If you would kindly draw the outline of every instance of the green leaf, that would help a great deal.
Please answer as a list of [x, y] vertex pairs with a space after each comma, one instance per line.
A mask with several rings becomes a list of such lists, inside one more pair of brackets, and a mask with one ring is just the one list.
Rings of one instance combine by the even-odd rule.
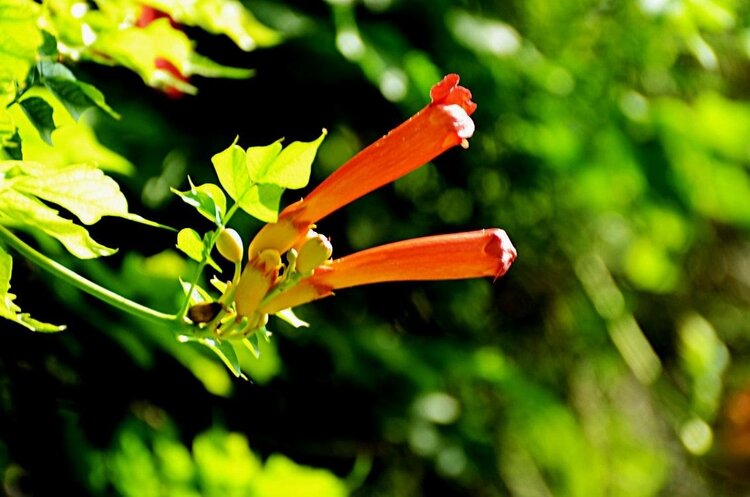
[[224, 66], [206, 57], [200, 55], [196, 53], [192, 53], [189, 58], [191, 70], [192, 74], [196, 74], [205, 77], [239, 79], [244, 79], [252, 77], [256, 72], [252, 69]]
[[271, 183], [271, 181], [263, 181], [272, 165], [282, 150], [281, 139], [266, 146], [249, 147], [246, 152], [245, 162], [248, 174], [253, 182], [258, 183]]
[[318, 139], [310, 142], [294, 142], [285, 147], [272, 162], [263, 171], [258, 174], [256, 181], [260, 183], [270, 183], [286, 188], [297, 189], [305, 187], [309, 182], [312, 163], [319, 147], [327, 133], [324, 129]]
[[306, 185], [309, 180], [310, 168], [317, 148], [325, 135], [325, 131], [317, 140], [308, 143], [294, 142], [283, 150], [279, 140], [267, 146], [249, 148], [246, 152], [234, 142], [231, 146], [211, 158], [221, 185], [246, 213], [264, 222], [273, 222], [277, 220], [281, 196], [285, 187], [300, 188]]
[[53, 108], [43, 99], [39, 97], [29, 97], [20, 101], [19, 104], [25, 114], [37, 130], [40, 136], [47, 144], [52, 145], [51, 133], [56, 129], [53, 117]]
[[10, 281], [12, 273], [12, 258], [0, 245], [0, 316], [15, 322], [33, 331], [42, 332], [56, 332], [64, 330], [66, 326], [60, 326], [41, 322], [32, 318], [26, 313], [21, 313], [19, 308], [14, 301], [16, 296], [10, 292]]
[[83, 112], [92, 107], [99, 108], [114, 118], [119, 119], [120, 115], [113, 110], [106, 102], [103, 94], [93, 86], [79, 81], [60, 78], [46, 78], [42, 80], [44, 85], [56, 96], [65, 107], [73, 118], [77, 121]]
[[45, 30], [40, 31], [44, 40], [38, 50], [39, 56], [55, 59], [58, 57], [59, 53], [57, 43], [57, 41], [54, 36]]
[[35, 62], [37, 48], [44, 42], [37, 24], [41, 6], [30, 0], [0, 0], [0, 93], [12, 93], [14, 82], [20, 82], [24, 80]]
[[186, 203], [196, 208], [198, 212], [218, 226], [222, 226], [224, 217], [226, 213], [226, 198], [221, 188], [214, 184], [208, 183], [196, 186], [189, 180], [190, 186], [190, 190], [182, 192], [172, 188], [172, 192], [176, 194]]
[[23, 162], [19, 164], [27, 175], [17, 178], [14, 183], [14, 188], [18, 190], [57, 204], [68, 210], [78, 217], [83, 224], [90, 225], [96, 223], [104, 216], [130, 217], [126, 198], [121, 192], [118, 184], [99, 169], [90, 165], [75, 165], [60, 169], [52, 169], [40, 164], [31, 162]]
[[23, 156], [22, 149], [22, 143], [20, 135], [16, 128], [15, 132], [5, 139], [2, 144], [3, 151], [10, 159], [17, 160], [21, 160]]
[[233, 200], [237, 201], [241, 194], [252, 186], [252, 181], [249, 175], [246, 164], [246, 155], [244, 150], [236, 144], [238, 139], [237, 137], [234, 142], [226, 149], [214, 155], [211, 160], [213, 164], [221, 185], [228, 194]]
[[284, 189], [276, 185], [264, 184], [252, 186], [242, 197], [239, 203], [240, 207], [248, 214], [266, 223], [277, 222], [281, 197]]
[[176, 247], [192, 259], [199, 262], [202, 261], [203, 255], [203, 242], [199, 234], [194, 230], [190, 228], [184, 228], [178, 232]]
[[[207, 243], [207, 237], [201, 238], [199, 234], [194, 230], [190, 228], [184, 228], [178, 232], [176, 247], [192, 259], [198, 262], [202, 261], [208, 250]], [[206, 258], [209, 265], [219, 272], [221, 272], [221, 268], [216, 264], [210, 256]]]
[[10, 188], [0, 191], [0, 220], [3, 224], [26, 228], [35, 228], [53, 237], [62, 243], [68, 251], [78, 258], [87, 259], [110, 255], [116, 252], [116, 249], [109, 248], [94, 241], [86, 229], [73, 223], [71, 220], [60, 217], [57, 211], [47, 206], [37, 199]]

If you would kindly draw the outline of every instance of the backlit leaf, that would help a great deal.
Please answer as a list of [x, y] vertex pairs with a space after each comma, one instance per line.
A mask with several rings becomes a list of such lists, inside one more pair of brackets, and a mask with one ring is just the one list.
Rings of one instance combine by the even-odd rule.
[[0, 0], [0, 92], [13, 92], [13, 81], [23, 81], [33, 65], [38, 47], [42, 44], [42, 36], [37, 26], [37, 22], [41, 6], [30, 0]]
[[181, 197], [184, 202], [196, 208], [199, 213], [214, 223], [218, 226], [222, 225], [223, 219], [226, 212], [226, 198], [222, 190], [216, 185], [208, 183], [196, 186], [190, 182], [190, 190], [183, 192], [172, 189], [174, 193]]
[[309, 142], [293, 142], [284, 148], [262, 174], [258, 178], [256, 182], [274, 184], [286, 188], [297, 189], [305, 187], [309, 182], [312, 163], [315, 157], [317, 150], [327, 133], [324, 129], [321, 134], [316, 140]]
[[220, 182], [222, 186], [233, 200], [237, 201], [240, 193], [250, 188], [252, 182], [248, 172], [245, 159], [246, 155], [244, 150], [236, 144], [237, 138], [235, 142], [226, 149], [214, 155], [211, 160]]
[[96, 167], [88, 165], [75, 165], [60, 169], [51, 169], [39, 164], [24, 162], [22, 166], [28, 175], [16, 179], [14, 186], [17, 190], [34, 195], [45, 200], [55, 203], [69, 210], [85, 224], [90, 225], [99, 221], [102, 216], [111, 216], [128, 217], [128, 211], [127, 200], [120, 190], [118, 184]]
[[[201, 262], [206, 254], [207, 250], [205, 239], [202, 239], [196, 231], [190, 228], [184, 228], [178, 232], [176, 247], [183, 252], [189, 257], [197, 262]], [[207, 263], [220, 273], [222, 269], [215, 263], [211, 257], [207, 257]]]
[[109, 248], [96, 242], [90, 235], [86, 229], [81, 226], [74, 224], [71, 220], [60, 217], [56, 211], [35, 198], [9, 188], [0, 191], [0, 220], [4, 224], [25, 228], [35, 228], [60, 241], [68, 251], [78, 258], [87, 259], [110, 255], [116, 252], [116, 249]]

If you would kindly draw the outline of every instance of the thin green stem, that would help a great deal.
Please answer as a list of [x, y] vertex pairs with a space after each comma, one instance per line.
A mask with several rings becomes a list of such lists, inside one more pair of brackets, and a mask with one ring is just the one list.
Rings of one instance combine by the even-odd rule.
[[170, 325], [186, 325], [181, 316], [163, 313], [128, 299], [93, 282], [42, 254], [24, 242], [5, 227], [0, 225], [0, 238], [18, 253], [49, 273], [90, 295], [110, 305], [123, 311], [150, 321]]
[[212, 234], [206, 252], [197, 267], [191, 280], [190, 285], [186, 297], [177, 314], [179, 316], [185, 316], [189, 307], [190, 297], [200, 278], [200, 276], [208, 262], [211, 253], [220, 235], [222, 229], [225, 229], [229, 221], [239, 207], [239, 201], [231, 206], [222, 220], [222, 224], [216, 228]]

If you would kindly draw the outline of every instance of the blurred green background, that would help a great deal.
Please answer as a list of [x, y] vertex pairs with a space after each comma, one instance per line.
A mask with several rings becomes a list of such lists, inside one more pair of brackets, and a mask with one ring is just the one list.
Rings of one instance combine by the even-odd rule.
[[[287, 35], [279, 46], [243, 54], [229, 40], [186, 29], [204, 53], [223, 63], [257, 70], [252, 80], [192, 80], [201, 93], [174, 100], [148, 88], [128, 71], [85, 64], [74, 67], [78, 76], [100, 87], [123, 120], [90, 115], [100, 141], [134, 165], [134, 174], [118, 176], [134, 211], [161, 222], [208, 229], [168, 188], [216, 180], [209, 159], [239, 135], [242, 146], [316, 138], [324, 126], [329, 132], [313, 168], [312, 185], [428, 102], [429, 87], [451, 71], [474, 93], [476, 133], [468, 150], [458, 149], [325, 219], [318, 229], [332, 237], [336, 255], [404, 238], [489, 227], [505, 228], [520, 254], [507, 276], [499, 280], [386, 284], [350, 290], [298, 310], [312, 328], [296, 330], [277, 320], [270, 324], [275, 336], [260, 358], [241, 357], [252, 381], [235, 380], [216, 358], [162, 330], [124, 316], [53, 280], [17, 258], [13, 287], [24, 309], [41, 318], [70, 325], [61, 335], [36, 335], [4, 322], [0, 355], [0, 474], [5, 495], [240, 496], [629, 496], [736, 496], [750, 492], [750, 3], [737, 0], [510, 0], [504, 1], [300, 0], [245, 3], [259, 18]], [[116, 291], [165, 311], [174, 311], [181, 295], [177, 279], [192, 267], [173, 251], [174, 234], [108, 219], [92, 230], [97, 239], [121, 251], [104, 261], [77, 261], [52, 242], [44, 251]], [[260, 225], [239, 215], [234, 226], [249, 239]], [[302, 195], [289, 191], [287, 204]]]

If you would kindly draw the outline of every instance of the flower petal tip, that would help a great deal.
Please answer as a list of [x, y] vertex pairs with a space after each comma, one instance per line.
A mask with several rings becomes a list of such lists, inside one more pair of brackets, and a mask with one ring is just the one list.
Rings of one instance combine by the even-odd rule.
[[457, 74], [448, 74], [439, 82], [434, 85], [429, 93], [433, 104], [437, 104], [450, 105], [454, 104], [460, 106], [469, 116], [473, 113], [478, 105], [471, 100], [472, 94], [467, 88], [457, 85], [460, 79]]
[[504, 230], [500, 229], [487, 230], [491, 236], [484, 248], [485, 253], [497, 259], [498, 261], [494, 276], [495, 281], [506, 273], [517, 257], [517, 252], [511, 241]]

